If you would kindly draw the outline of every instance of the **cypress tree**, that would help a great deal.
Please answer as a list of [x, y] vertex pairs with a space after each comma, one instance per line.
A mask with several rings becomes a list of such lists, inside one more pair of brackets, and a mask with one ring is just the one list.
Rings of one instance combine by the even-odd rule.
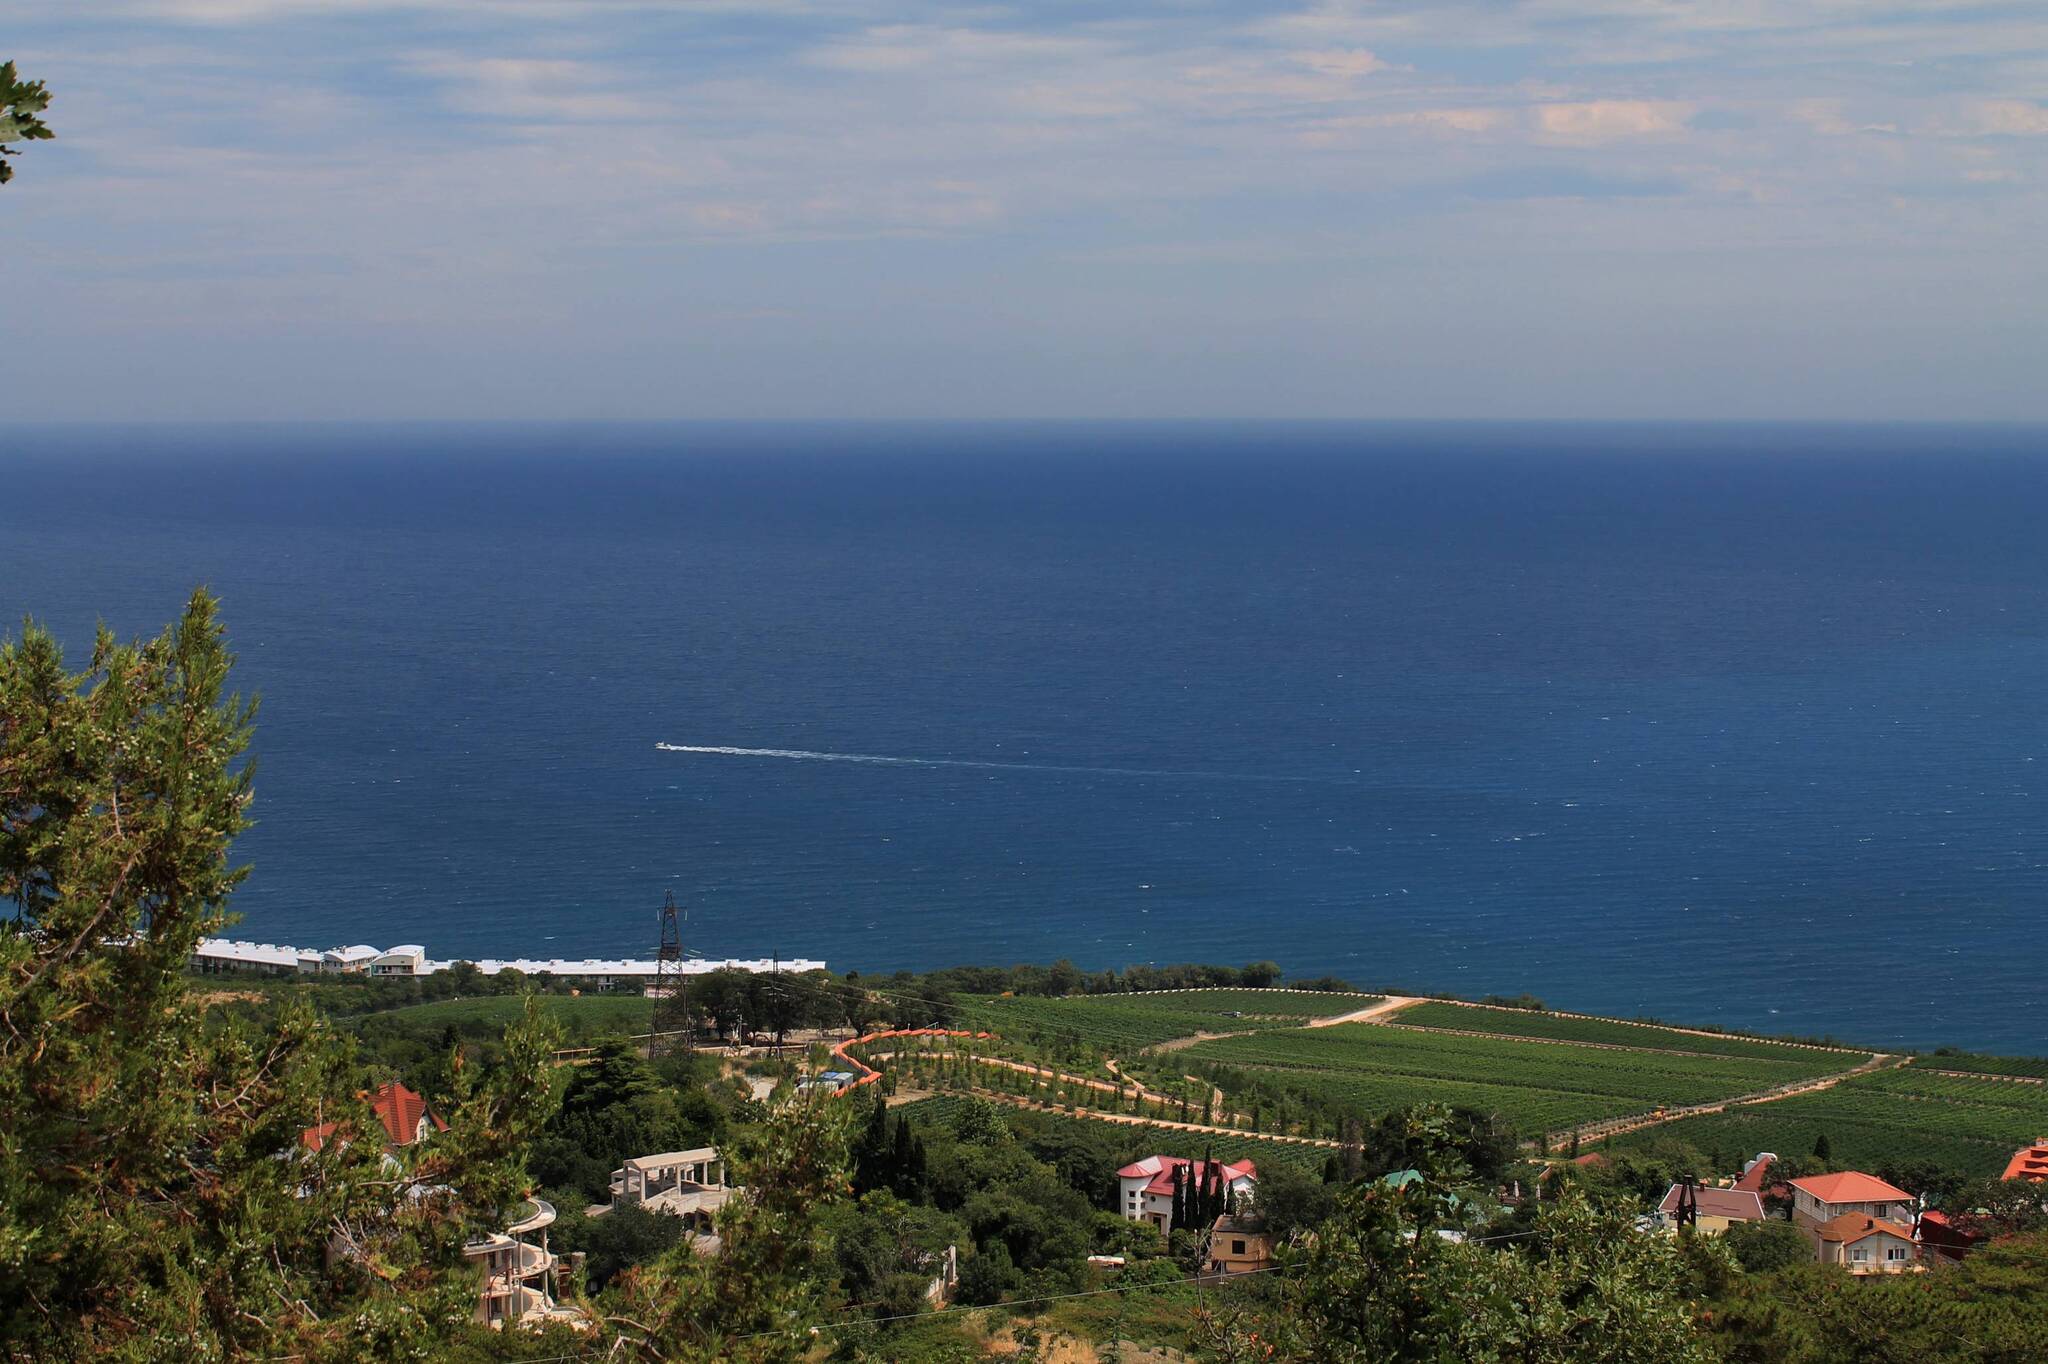
[[914, 1137], [908, 1121], [899, 1116], [896, 1120], [892, 1153], [890, 1182], [892, 1189], [900, 1195], [908, 1196], [915, 1186], [915, 1160]]
[[856, 1188], [863, 1192], [890, 1184], [892, 1172], [888, 1162], [889, 1148], [886, 1108], [878, 1094], [870, 1108], [867, 1120], [854, 1152], [854, 1171]]

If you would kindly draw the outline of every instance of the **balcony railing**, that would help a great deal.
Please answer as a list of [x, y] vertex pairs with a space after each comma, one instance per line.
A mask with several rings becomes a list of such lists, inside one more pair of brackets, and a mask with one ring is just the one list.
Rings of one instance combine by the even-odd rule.
[[518, 1217], [507, 1229], [510, 1234], [517, 1235], [541, 1229], [552, 1224], [556, 1219], [556, 1210], [550, 1202], [536, 1197], [526, 1199], [517, 1211]]

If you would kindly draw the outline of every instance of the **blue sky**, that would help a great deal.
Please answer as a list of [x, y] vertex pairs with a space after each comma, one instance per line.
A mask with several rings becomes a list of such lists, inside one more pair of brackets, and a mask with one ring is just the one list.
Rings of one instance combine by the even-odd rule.
[[0, 0], [0, 54], [51, 85], [57, 141], [29, 146], [0, 202], [11, 345], [0, 406], [12, 418], [1059, 416], [2048, 418], [2048, 5], [1855, 0], [1439, 0], [1435, 3], [918, 3], [914, 0], [85, 0], [59, 5]]

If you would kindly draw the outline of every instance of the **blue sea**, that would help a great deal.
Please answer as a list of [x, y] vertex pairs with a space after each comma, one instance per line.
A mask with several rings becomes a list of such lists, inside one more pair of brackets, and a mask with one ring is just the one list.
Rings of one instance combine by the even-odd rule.
[[263, 695], [242, 935], [303, 945], [421, 941], [437, 956], [648, 954], [664, 891], [688, 905], [687, 943], [708, 956], [819, 956], [841, 971], [1070, 958], [1082, 966], [1263, 959], [1372, 986], [1538, 994], [1555, 1006], [1904, 1044], [2048, 1049], [2048, 430], [2000, 427], [1017, 424], [0, 428], [0, 612], [44, 619], [84, 656], [96, 618], [124, 633], [153, 632], [201, 582], [222, 596], [244, 687]]

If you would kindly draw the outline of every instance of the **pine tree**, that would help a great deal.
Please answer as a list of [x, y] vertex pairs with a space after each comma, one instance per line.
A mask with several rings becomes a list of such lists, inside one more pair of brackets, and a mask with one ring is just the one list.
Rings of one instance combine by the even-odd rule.
[[[462, 1069], [451, 1075], [450, 1127], [387, 1170], [378, 1140], [328, 1140], [317, 1154], [302, 1148], [299, 1132], [325, 1118], [347, 1133], [378, 1128], [355, 1089], [348, 1054], [303, 1001], [288, 1003], [268, 1025], [204, 1016], [184, 975], [197, 942], [229, 923], [228, 898], [248, 870], [230, 863], [231, 840], [248, 824], [253, 703], [226, 694], [232, 659], [211, 598], [199, 592], [171, 629], [152, 641], [121, 646], [102, 628], [84, 673], [69, 673], [55, 637], [34, 626], [0, 648], [0, 895], [16, 912], [0, 929], [0, 1354], [18, 1358], [439, 1357], [469, 1328], [476, 1288], [461, 1252], [468, 1231], [492, 1225], [524, 1190], [519, 1159], [550, 1113], [552, 1031], [534, 1007], [504, 1038], [505, 1059], [480, 1083]], [[354, 1250], [329, 1263], [336, 1239]]]

